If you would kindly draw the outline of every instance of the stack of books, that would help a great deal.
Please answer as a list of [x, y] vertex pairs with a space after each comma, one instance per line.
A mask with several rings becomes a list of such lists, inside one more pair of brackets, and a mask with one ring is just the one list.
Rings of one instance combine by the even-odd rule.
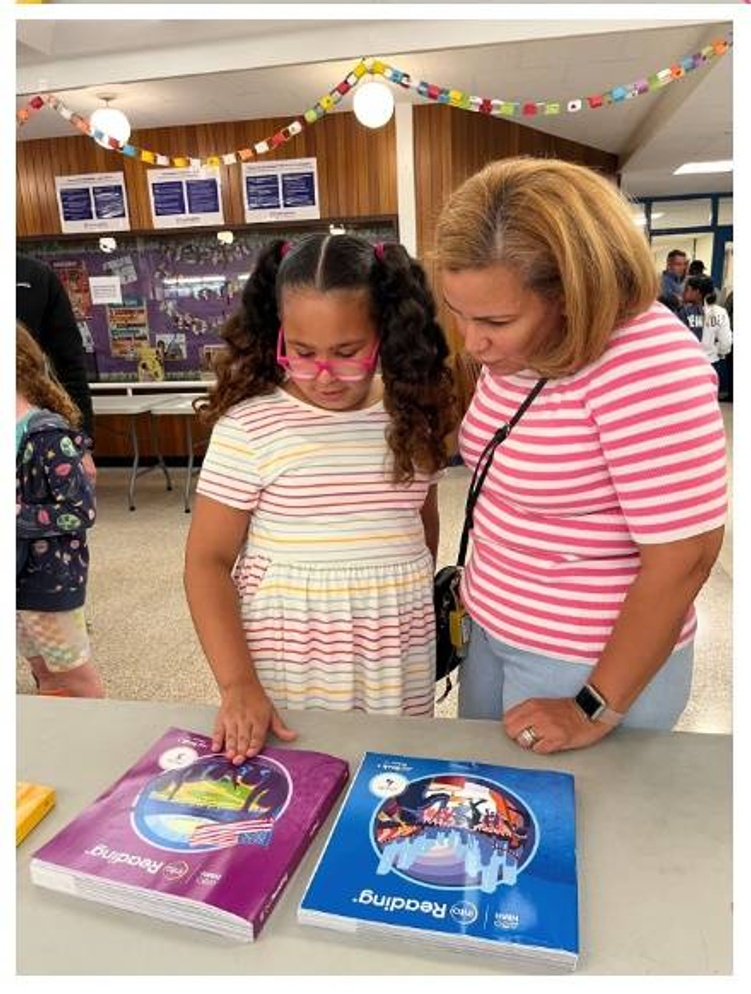
[[348, 778], [348, 763], [331, 755], [294, 749], [266, 747], [262, 753], [237, 765], [211, 750], [210, 737], [172, 727], [128, 771], [32, 857], [30, 870], [34, 884], [134, 912], [247, 941], [255, 939]]
[[54, 789], [45, 785], [19, 781], [16, 785], [16, 844], [17, 846], [54, 806], [56, 798]]
[[507, 958], [512, 963], [575, 969], [579, 952], [574, 780], [570, 774], [391, 754], [365, 753], [301, 903], [297, 918], [304, 924], [412, 940], [418, 950], [430, 945], [454, 950], [485, 952]]

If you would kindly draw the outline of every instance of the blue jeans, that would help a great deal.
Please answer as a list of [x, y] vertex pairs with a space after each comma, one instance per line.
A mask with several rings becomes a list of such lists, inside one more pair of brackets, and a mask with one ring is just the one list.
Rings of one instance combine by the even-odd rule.
[[[580, 662], [556, 659], [511, 646], [496, 639], [473, 621], [468, 654], [460, 669], [458, 712], [460, 718], [497, 719], [510, 707], [529, 698], [573, 697], [591, 675], [592, 667]], [[631, 706], [621, 726], [657, 730], [669, 730], [673, 728], [689, 700], [695, 647], [692, 641], [672, 654]]]

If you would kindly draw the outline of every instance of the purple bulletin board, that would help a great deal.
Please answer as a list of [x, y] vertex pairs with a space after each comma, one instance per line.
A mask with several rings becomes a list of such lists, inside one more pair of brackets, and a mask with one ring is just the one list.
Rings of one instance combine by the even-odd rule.
[[[239, 307], [241, 291], [258, 252], [269, 240], [281, 237], [292, 241], [311, 231], [328, 230], [328, 223], [294, 228], [235, 231], [233, 244], [220, 244], [214, 231], [191, 231], [136, 235], [117, 232], [115, 249], [106, 253], [99, 246], [99, 236], [19, 241], [17, 251], [45, 261], [55, 269], [68, 291], [88, 354], [91, 380], [127, 381], [137, 379], [137, 347], [156, 346], [165, 358], [165, 379], [198, 379], [207, 367], [207, 356], [221, 341], [219, 333], [224, 322]], [[92, 304], [88, 280], [90, 276], [119, 275], [122, 289], [122, 305]], [[366, 223], [345, 224], [346, 228], [372, 241], [387, 241], [396, 238], [396, 225], [390, 218]]]

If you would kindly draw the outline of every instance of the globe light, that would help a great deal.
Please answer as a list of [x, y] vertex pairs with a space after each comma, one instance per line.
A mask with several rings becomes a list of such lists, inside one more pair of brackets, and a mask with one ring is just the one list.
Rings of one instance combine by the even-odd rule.
[[[89, 122], [92, 130], [99, 130], [108, 138], [114, 138], [124, 144], [129, 137], [131, 132], [130, 122], [124, 113], [117, 109], [106, 106], [94, 111], [90, 117]], [[111, 147], [106, 140], [95, 139], [98, 144], [106, 149]]]
[[384, 83], [374, 81], [361, 84], [355, 91], [353, 101], [353, 107], [355, 115], [360, 123], [369, 128], [379, 128], [386, 124], [394, 113], [394, 99], [391, 91]]

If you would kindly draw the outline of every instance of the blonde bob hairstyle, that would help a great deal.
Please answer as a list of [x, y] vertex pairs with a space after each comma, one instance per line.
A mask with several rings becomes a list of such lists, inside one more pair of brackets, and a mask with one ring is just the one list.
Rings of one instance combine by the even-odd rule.
[[449, 198], [437, 222], [435, 259], [442, 270], [455, 271], [483, 269], [498, 263], [517, 271], [524, 287], [560, 304], [563, 317], [560, 335], [542, 344], [528, 359], [529, 368], [554, 379], [579, 371], [603, 355], [614, 326], [646, 310], [657, 297], [658, 276], [645, 236], [633, 221], [628, 200], [607, 180], [586, 167], [555, 159], [516, 157], [493, 162], [465, 181]]

